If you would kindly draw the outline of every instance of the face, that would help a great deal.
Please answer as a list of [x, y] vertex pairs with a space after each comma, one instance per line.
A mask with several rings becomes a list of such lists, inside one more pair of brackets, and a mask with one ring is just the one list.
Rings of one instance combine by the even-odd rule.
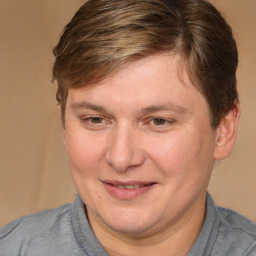
[[181, 80], [179, 74], [179, 55], [154, 55], [132, 63], [102, 82], [96, 86], [89, 88], [84, 87], [70, 90], [68, 96], [66, 109], [64, 138], [69, 158], [71, 172], [74, 183], [82, 199], [86, 204], [89, 218], [92, 223], [96, 222], [107, 229], [128, 234], [136, 234], [146, 232], [158, 232], [171, 226], [188, 216], [192, 216], [204, 211], [205, 195], [212, 168], [215, 149], [216, 131], [211, 128], [208, 105], [201, 93], [192, 85], [185, 72]]

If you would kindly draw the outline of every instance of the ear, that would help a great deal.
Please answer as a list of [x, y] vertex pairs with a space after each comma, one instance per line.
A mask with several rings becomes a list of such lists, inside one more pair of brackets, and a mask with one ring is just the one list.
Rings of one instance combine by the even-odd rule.
[[214, 153], [214, 156], [213, 156], [215, 160], [220, 160], [225, 158], [228, 157], [231, 152], [235, 142], [237, 131], [237, 125], [240, 115], [240, 107], [238, 103], [236, 102], [233, 107], [223, 119], [221, 120], [219, 125], [217, 129], [216, 137], [216, 141]]
[[68, 153], [68, 145], [66, 131], [65, 129], [63, 132], [63, 142], [66, 150]]

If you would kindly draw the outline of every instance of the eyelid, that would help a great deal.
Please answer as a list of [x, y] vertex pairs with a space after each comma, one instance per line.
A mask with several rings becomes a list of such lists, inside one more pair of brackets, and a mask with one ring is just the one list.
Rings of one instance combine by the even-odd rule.
[[175, 122], [175, 119], [171, 118], [156, 116], [151, 117], [147, 118], [148, 121], [146, 122], [150, 122], [153, 121], [157, 119], [166, 121], [167, 123], [171, 123]]
[[[93, 115], [83, 115], [79, 116], [79, 119], [82, 125], [89, 127], [102, 127], [107, 125], [111, 123], [111, 121], [107, 118], [101, 115], [95, 114], [91, 114]], [[102, 119], [101, 121], [97, 123], [98, 122], [92, 122], [93, 117], [94, 118], [97, 118]]]
[[[89, 117], [83, 118], [84, 122], [86, 120], [87, 121], [88, 120], [92, 121], [94, 119], [96, 120], [97, 119], [101, 120], [99, 121], [104, 121], [104, 118], [103, 117], [95, 116], [91, 116]], [[101, 123], [103, 122], [99, 122]], [[94, 122], [92, 122], [92, 123], [93, 123]], [[97, 123], [97, 122], [96, 121], [96, 123]]]
[[[143, 123], [144, 128], [155, 132], [166, 132], [172, 129], [174, 129], [174, 125], [177, 121], [175, 119], [167, 117], [159, 116], [149, 116], [151, 117], [147, 117]], [[161, 119], [165, 121], [165, 123], [161, 124], [154, 124], [154, 120], [157, 119]]]
[[[149, 121], [154, 123], [151, 124], [158, 126], [162, 126], [168, 123], [168, 120], [167, 120], [163, 118], [154, 118], [151, 120]], [[163, 121], [163, 124], [156, 124], [155, 121]]]

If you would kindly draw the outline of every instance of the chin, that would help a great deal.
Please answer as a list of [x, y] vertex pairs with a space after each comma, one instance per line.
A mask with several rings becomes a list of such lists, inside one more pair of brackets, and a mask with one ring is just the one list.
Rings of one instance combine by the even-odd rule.
[[135, 236], [139, 236], [144, 234], [145, 233], [150, 230], [151, 225], [144, 225], [139, 223], [135, 223], [138, 221], [133, 220], [131, 224], [129, 225], [126, 223], [110, 223], [109, 225], [107, 224], [110, 229], [116, 232], [128, 235]]
[[143, 213], [136, 211], [130, 211], [128, 214], [127, 209], [124, 211], [118, 211], [114, 213], [113, 212], [109, 215], [112, 217], [101, 218], [107, 227], [116, 232], [121, 233], [133, 235], [137, 235], [142, 234], [148, 231], [153, 227], [154, 227], [157, 222], [156, 218], [154, 220], [153, 216], [155, 217], [157, 216], [153, 215], [152, 215], [151, 219], [150, 216], [145, 216], [145, 212]]

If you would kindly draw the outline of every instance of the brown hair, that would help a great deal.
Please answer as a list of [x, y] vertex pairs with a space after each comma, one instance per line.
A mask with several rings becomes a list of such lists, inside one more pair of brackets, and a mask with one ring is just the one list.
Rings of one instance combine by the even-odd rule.
[[178, 52], [184, 58], [187, 70], [193, 84], [200, 90], [207, 100], [210, 110], [212, 126], [216, 128], [221, 120], [234, 105], [238, 98], [236, 87], [236, 71], [238, 60], [236, 44], [230, 27], [215, 7], [208, 2], [203, 0], [88, 0], [77, 12], [71, 21], [65, 28], [58, 44], [53, 50], [56, 60], [53, 69], [53, 78], [59, 83], [56, 97], [61, 106], [62, 118], [64, 124], [65, 108], [69, 88], [94, 85], [122, 67], [125, 63], [157, 53], [172, 51]]

